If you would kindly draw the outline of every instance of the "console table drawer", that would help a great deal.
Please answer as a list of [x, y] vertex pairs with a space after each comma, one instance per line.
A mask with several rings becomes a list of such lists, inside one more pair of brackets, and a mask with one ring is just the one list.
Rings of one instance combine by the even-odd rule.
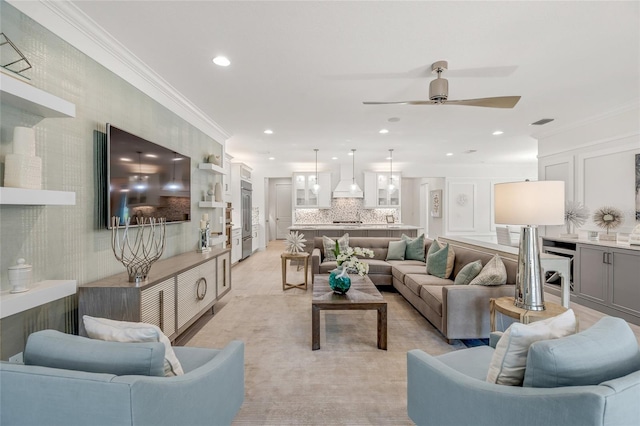
[[216, 296], [216, 261], [210, 261], [182, 273], [177, 276], [177, 294], [178, 302], [177, 323], [178, 330], [182, 329], [185, 325], [189, 325], [190, 320], [198, 316], [203, 311], [210, 307], [215, 302]]
[[175, 278], [172, 277], [150, 288], [141, 291], [141, 322], [150, 323], [156, 325], [170, 338], [175, 334], [176, 330], [175, 299]]

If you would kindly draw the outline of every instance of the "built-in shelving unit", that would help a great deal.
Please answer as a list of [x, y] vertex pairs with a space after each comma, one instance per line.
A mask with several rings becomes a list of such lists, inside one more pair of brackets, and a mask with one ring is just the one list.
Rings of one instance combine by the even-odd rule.
[[[8, 75], [0, 73], [0, 99], [3, 105], [7, 105], [33, 115], [45, 118], [72, 118], [76, 116], [76, 109], [74, 104]], [[75, 192], [0, 187], [0, 204], [5, 205], [75, 205]]]
[[75, 205], [76, 200], [76, 196], [75, 192], [46, 190], [39, 190], [5, 187], [0, 187], [0, 205]]
[[222, 208], [226, 207], [224, 202], [206, 201], [200, 201], [199, 203], [199, 207], [202, 208]]
[[0, 293], [0, 318], [5, 318], [10, 316], [59, 299], [72, 295], [76, 293], [77, 283], [75, 280], [48, 280], [28, 285], [29, 291], [20, 293], [11, 293], [7, 290]]
[[38, 116], [46, 118], [76, 117], [76, 109], [74, 104], [28, 84], [22, 81], [7, 75], [0, 73], [0, 96], [2, 103]]
[[203, 170], [213, 174], [222, 175], [226, 174], [225, 170], [220, 166], [210, 163], [200, 163], [198, 167], [201, 170]]

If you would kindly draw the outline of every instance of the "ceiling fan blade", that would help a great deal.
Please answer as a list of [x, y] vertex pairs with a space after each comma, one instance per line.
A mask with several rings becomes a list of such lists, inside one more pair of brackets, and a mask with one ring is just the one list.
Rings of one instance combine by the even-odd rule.
[[498, 78], [507, 77], [513, 74], [518, 68], [518, 66], [497, 66], [493, 67], [481, 67], [477, 68], [455, 69], [447, 69], [447, 75], [451, 77], [460, 77], [483, 78]]
[[377, 105], [398, 104], [419, 105], [433, 104], [437, 103], [437, 102], [429, 100], [423, 100], [419, 101], [415, 100], [417, 101], [404, 101], [382, 102], [375, 102], [367, 101], [363, 102], [363, 104], [368, 105]]
[[408, 79], [425, 78], [431, 75], [430, 66], [421, 66], [407, 71], [401, 72], [375, 73], [362, 73], [350, 74], [328, 75], [322, 77], [329, 80], [367, 80], [390, 79]]
[[480, 107], [501, 108], [513, 108], [517, 104], [521, 97], [519, 96], [507, 96], [503, 97], [499, 97], [483, 98], [464, 100], [447, 100], [442, 103], [455, 105], [476, 106]]

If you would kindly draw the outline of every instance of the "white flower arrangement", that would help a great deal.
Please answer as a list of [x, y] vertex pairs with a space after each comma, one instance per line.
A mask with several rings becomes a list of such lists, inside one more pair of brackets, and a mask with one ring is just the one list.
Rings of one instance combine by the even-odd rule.
[[343, 269], [343, 271], [353, 271], [358, 273], [358, 275], [363, 276], [369, 272], [369, 264], [360, 261], [358, 257], [367, 257], [374, 258], [374, 253], [371, 249], [356, 247], [348, 247], [345, 251], [338, 253], [336, 257], [337, 265]]

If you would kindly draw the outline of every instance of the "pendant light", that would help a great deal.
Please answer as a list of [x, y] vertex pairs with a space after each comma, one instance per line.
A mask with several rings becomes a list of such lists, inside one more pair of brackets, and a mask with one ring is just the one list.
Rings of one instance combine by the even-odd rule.
[[142, 174], [141, 157], [142, 152], [141, 151], [137, 151], [139, 159], [139, 174], [137, 178], [135, 183], [134, 188], [139, 191], [144, 191], [147, 187], [146, 183], [144, 182]]
[[162, 188], [165, 190], [171, 191], [175, 191], [182, 190], [183, 186], [181, 182], [177, 182], [175, 178], [176, 176], [176, 163], [178, 160], [176, 152], [173, 152], [173, 166], [172, 179]]
[[392, 157], [393, 149], [389, 149], [390, 170], [389, 179], [388, 190], [389, 194], [393, 193], [396, 189], [394, 184], [393, 183], [393, 170]]
[[319, 149], [314, 149], [315, 153], [315, 182], [312, 188], [313, 193], [317, 195], [319, 191], [320, 188], [318, 176], [318, 168], [317, 164], [318, 158], [318, 153]]
[[352, 153], [352, 183], [350, 188], [352, 193], [354, 193], [358, 191], [358, 187], [356, 183], [355, 182], [355, 153], [356, 149], [351, 149]]

